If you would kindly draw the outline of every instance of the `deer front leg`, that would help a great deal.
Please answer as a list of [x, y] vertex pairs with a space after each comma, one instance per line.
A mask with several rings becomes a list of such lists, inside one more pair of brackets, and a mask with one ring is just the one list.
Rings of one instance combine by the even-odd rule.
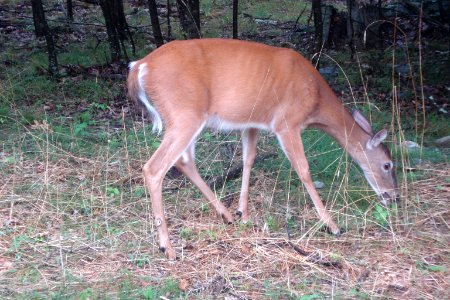
[[310, 174], [308, 162], [305, 155], [301, 138], [299, 133], [291, 129], [286, 129], [284, 132], [277, 133], [277, 137], [282, 147], [292, 166], [305, 186], [314, 204], [320, 218], [328, 227], [332, 233], [338, 235], [340, 231], [323, 204], [323, 203], [316, 189], [315, 188]]
[[249, 183], [251, 170], [255, 159], [256, 154], [256, 150], [258, 135], [258, 129], [252, 128], [244, 130], [242, 134], [243, 154], [243, 165], [242, 182], [238, 208], [236, 214], [240, 216], [243, 223], [247, 223], [249, 219], [248, 212]]
[[189, 147], [183, 154], [176, 164], [177, 169], [181, 171], [202, 193], [211, 204], [221, 216], [225, 223], [233, 223], [233, 218], [229, 211], [217, 198], [214, 193], [209, 187], [206, 182], [202, 179], [196, 167], [195, 162], [195, 141]]

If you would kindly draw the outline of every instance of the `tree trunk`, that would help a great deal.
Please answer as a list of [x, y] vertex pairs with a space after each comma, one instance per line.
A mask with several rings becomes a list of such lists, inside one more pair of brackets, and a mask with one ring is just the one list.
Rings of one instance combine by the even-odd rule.
[[105, 21], [106, 29], [108, 37], [108, 41], [110, 46], [111, 60], [112, 62], [116, 62], [120, 61], [121, 57], [121, 46], [119, 33], [117, 29], [117, 21], [116, 16], [114, 12], [115, 0], [99, 0], [100, 5], [102, 10]]
[[[45, 36], [47, 46], [48, 58], [49, 61], [48, 72], [51, 77], [56, 77], [58, 74], [58, 67], [57, 54], [54, 40], [53, 35], [46, 21], [43, 5], [41, 0], [31, 0], [32, 4], [33, 16], [39, 16], [36, 18], [34, 18], [35, 24], [35, 28], [36, 36]], [[38, 32], [43, 33], [40, 35], [38, 35]]]
[[[135, 45], [132, 35], [132, 34], [127, 23], [125, 15], [124, 10], [123, 0], [114, 0], [116, 1], [116, 5], [117, 11], [116, 10], [118, 21], [119, 19], [119, 31], [121, 39], [122, 45], [124, 40], [129, 40], [130, 43], [132, 48], [132, 52], [134, 55], [136, 54]], [[123, 49], [125, 56], [127, 56], [125, 47], [123, 47]]]
[[73, 15], [73, 4], [72, 0], [68, 0], [66, 1], [67, 9], [67, 17], [70, 22], [72, 22], [74, 18]]
[[127, 61], [128, 59], [126, 49], [124, 45], [124, 40], [129, 40], [131, 44], [132, 48], [133, 54], [135, 53], [135, 47], [134, 42], [125, 17], [124, 11], [123, 4], [122, 0], [98, 0], [103, 13], [105, 20], [106, 30], [107, 28], [108, 41], [110, 45], [111, 57], [111, 62], [119, 62], [122, 56], [121, 52]]
[[[383, 46], [383, 24], [379, 24], [378, 29], [378, 41], [377, 45], [380, 50]], [[384, 18], [382, 4], [382, 0], [378, 0], [377, 9], [378, 7], [378, 20], [383, 20]]]
[[233, 39], [238, 39], [238, 2], [240, 1], [236, 0], [233, 0], [233, 35]]
[[171, 5], [170, 0], [167, 0], [167, 40], [172, 40], [172, 30], [170, 18], [171, 16]]
[[35, 31], [35, 35], [36, 37], [40, 37], [44, 36], [44, 27], [46, 24], [45, 15], [43, 7], [42, 2], [41, 0], [33, 0], [31, 1], [32, 7], [33, 19]]
[[314, 17], [315, 37], [315, 52], [318, 53], [321, 51], [323, 43], [323, 24], [321, 6], [321, 0], [312, 0], [312, 8]]
[[351, 52], [351, 57], [353, 60], [354, 52], [355, 54], [354, 37], [353, 16], [352, 12], [353, 10], [354, 0], [346, 0], [348, 14], [347, 23], [347, 34], [348, 42]]
[[177, 7], [181, 26], [186, 38], [192, 39], [201, 37], [200, 24], [200, 13], [199, 0], [177, 0]]
[[163, 37], [161, 31], [158, 15], [157, 5], [155, 0], [148, 0], [149, 11], [151, 18], [152, 28], [154, 36], [155, 43], [157, 47], [163, 46], [164, 42]]
[[[450, 14], [448, 9], [448, 5], [447, 5], [447, 9], [444, 8], [443, 0], [438, 0], [438, 6], [440, 17], [442, 24], [450, 24]], [[446, 3], [448, 4], [448, 2]]]

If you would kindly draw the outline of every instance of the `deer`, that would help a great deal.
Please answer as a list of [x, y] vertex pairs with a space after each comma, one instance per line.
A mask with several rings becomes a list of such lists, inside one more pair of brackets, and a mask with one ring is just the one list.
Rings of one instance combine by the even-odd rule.
[[249, 222], [248, 207], [250, 172], [256, 156], [257, 140], [261, 130], [273, 133], [277, 138], [281, 148], [309, 194], [320, 219], [334, 235], [340, 235], [340, 230], [323, 203], [313, 183], [300, 132], [309, 127], [316, 128], [333, 137], [361, 168], [369, 184], [378, 196], [380, 203], [384, 205], [400, 201], [394, 166], [388, 148], [382, 143], [389, 134], [385, 128], [373, 134], [371, 123], [357, 110], [349, 111], [338, 98], [320, 74], [308, 60], [294, 50], [247, 41], [224, 39], [196, 39], [170, 42], [158, 48], [145, 57], [130, 64], [127, 81], [128, 95], [145, 108], [152, 123], [152, 131], [160, 134], [164, 130], [164, 134], [160, 145], [143, 167], [143, 176], [150, 196], [154, 222], [159, 239], [159, 249], [171, 260], [176, 259], [176, 253], [171, 243], [163, 206], [162, 191], [163, 178], [173, 165], [196, 186], [226, 223], [234, 222], [234, 218], [200, 175], [195, 163], [195, 146], [197, 137], [206, 127], [222, 131], [237, 130], [242, 132], [242, 148], [243, 164], [241, 188], [236, 215], [244, 223]]

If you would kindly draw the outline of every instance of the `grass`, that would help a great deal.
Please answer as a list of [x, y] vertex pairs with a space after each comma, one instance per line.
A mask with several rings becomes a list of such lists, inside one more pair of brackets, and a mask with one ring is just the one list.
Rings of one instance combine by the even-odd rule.
[[[1, 211], [4, 219], [10, 220], [0, 233], [7, 246], [0, 257], [8, 268], [3, 277], [10, 287], [2, 292], [12, 297], [96, 298], [106, 294], [116, 298], [137, 297], [156, 300], [161, 296], [174, 298], [236, 290], [254, 291], [254, 297], [298, 299], [323, 299], [336, 287], [341, 297], [374, 297], [372, 283], [361, 284], [358, 279], [372, 263], [365, 251], [376, 252], [377, 268], [371, 271], [374, 276], [392, 265], [395, 256], [398, 269], [389, 269], [390, 274], [402, 282], [400, 288], [412, 289], [400, 271], [404, 268], [413, 267], [413, 278], [434, 278], [439, 283], [448, 275], [448, 263], [442, 257], [447, 239], [444, 230], [446, 187], [449, 174], [443, 169], [421, 170], [421, 179], [407, 179], [410, 198], [399, 209], [388, 212], [378, 206], [372, 209], [375, 200], [358, 170], [347, 164], [345, 156], [319, 132], [306, 131], [305, 141], [314, 141], [308, 149], [313, 173], [330, 187], [320, 192], [347, 233], [340, 239], [331, 238], [319, 230], [321, 225], [302, 188], [271, 136], [263, 135], [259, 144], [260, 151], [276, 151], [277, 157], [259, 164], [253, 170], [251, 194], [251, 224], [224, 226], [202, 199], [197, 190], [185, 186], [183, 178], [165, 180], [166, 208], [177, 250], [181, 255], [181, 261], [170, 263], [158, 253], [149, 204], [140, 173], [140, 167], [154, 149], [154, 137], [142, 134], [150, 131], [150, 126], [125, 118], [118, 131], [112, 126], [87, 127], [84, 135], [77, 134], [68, 126], [59, 125], [62, 132], [56, 133], [53, 129], [61, 120], [48, 118], [46, 126], [35, 126], [12, 122], [2, 129], [3, 136], [1, 173], [2, 191]], [[211, 132], [198, 141], [199, 165], [203, 174], [216, 174], [229, 162], [223, 149], [231, 143], [236, 151], [233, 162], [240, 159], [239, 138], [235, 134], [221, 135]], [[282, 246], [286, 238], [286, 221], [292, 233], [293, 242], [335, 260], [338, 256], [350, 281], [341, 279], [342, 270], [323, 268], [307, 262], [289, 247]], [[236, 192], [240, 183], [236, 179], [217, 192], [221, 198]], [[429, 249], [420, 243], [430, 241], [434, 246], [431, 261], [421, 249]], [[382, 295], [396, 295], [388, 286], [391, 282], [380, 281], [377, 286], [386, 288]], [[288, 285], [274, 284], [287, 275], [290, 279]], [[338, 168], [351, 170], [335, 179]], [[179, 284], [186, 281], [187, 290], [180, 290]], [[102, 139], [97, 136], [99, 127], [103, 130]], [[356, 239], [359, 245], [356, 250], [351, 246]], [[47, 272], [52, 269], [59, 271], [55, 276]], [[329, 288], [322, 280], [331, 280]], [[183, 275], [194, 272], [196, 277]], [[207, 275], [219, 267], [220, 271]], [[39, 262], [45, 256], [46, 264]], [[301, 280], [308, 274], [306, 283]]]
[[[170, 263], [159, 253], [150, 202], [141, 173], [142, 165], [159, 146], [160, 138], [151, 134], [151, 126], [132, 114], [128, 103], [116, 101], [124, 96], [123, 82], [93, 77], [65, 77], [59, 82], [49, 81], [42, 72], [46, 65], [46, 55], [39, 47], [35, 50], [7, 51], [0, 53], [0, 61], [14, 61], [10, 67], [0, 63], [0, 248], [0, 298], [27, 299], [162, 299], [187, 299], [228, 297], [262, 299], [326, 299], [331, 297], [346, 299], [397, 298], [444, 298], [449, 277], [448, 241], [449, 193], [448, 151], [432, 146], [433, 139], [448, 133], [447, 119], [438, 115], [428, 115], [424, 147], [418, 150], [403, 151], [400, 145], [403, 140], [419, 141], [415, 128], [415, 115], [392, 115], [389, 104], [368, 105], [362, 93], [354, 100], [343, 94], [346, 103], [357, 102], [360, 108], [374, 120], [376, 128], [391, 127], [395, 130], [389, 145], [395, 154], [403, 196], [401, 206], [388, 208], [379, 206], [362, 173], [332, 139], [317, 130], [306, 130], [303, 138], [313, 178], [326, 184], [319, 192], [344, 233], [339, 239], [325, 233], [307, 194], [271, 134], [262, 134], [258, 146], [258, 153], [275, 153], [273, 157], [256, 164], [252, 172], [250, 196], [251, 223], [224, 225], [199, 192], [181, 176], [172, 174], [165, 179], [163, 193], [173, 242], [180, 259]], [[208, 131], [198, 140], [197, 163], [204, 178], [222, 174], [241, 159], [240, 135], [233, 132], [226, 134]], [[241, 1], [241, 11], [257, 18], [276, 20], [280, 22], [293, 21], [305, 4], [297, 1], [287, 1], [282, 5], [274, 5], [273, 1]], [[59, 57], [62, 64], [97, 65], [105, 62], [106, 43], [95, 48], [96, 40], [87, 38], [86, 43], [72, 44]], [[202, 1], [202, 10], [209, 25], [203, 26], [205, 35], [217, 36], [229, 34], [229, 3], [225, 1]], [[231, 200], [231, 211], [236, 210], [240, 181], [239, 177], [216, 189], [219, 199]], [[298, 254], [287, 241], [287, 229], [291, 236], [291, 243], [328, 261], [340, 262], [340, 267], [328, 267], [313, 262]], [[353, 85], [360, 85], [360, 70], [351, 69], [344, 54], [338, 61], [344, 64]], [[257, 33], [262, 28], [249, 18], [241, 18], [243, 25], [241, 33]], [[370, 82], [387, 90], [392, 82], [385, 72], [377, 81]], [[150, 47], [142, 35], [137, 41], [141, 57]], [[144, 23], [149, 18], [140, 11], [130, 22]], [[360, 56], [363, 63], [371, 61], [370, 54]], [[374, 93], [370, 99], [379, 99]], [[52, 103], [53, 109], [44, 109]]]

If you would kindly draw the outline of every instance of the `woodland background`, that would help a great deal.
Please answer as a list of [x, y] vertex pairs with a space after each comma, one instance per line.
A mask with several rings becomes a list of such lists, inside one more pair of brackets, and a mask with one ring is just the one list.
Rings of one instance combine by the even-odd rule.
[[[92, 0], [42, 1], [0, 0], [0, 297], [16, 299], [194, 299], [198, 298], [255, 299], [443, 299], [448, 298], [450, 255], [448, 200], [450, 196], [449, 146], [450, 52], [449, 24], [450, 0], [355, 1], [271, 1], [179, 0], [152, 1]], [[357, 107], [371, 119], [375, 128], [387, 127], [391, 134], [388, 143], [395, 161], [403, 198], [399, 206], [381, 207], [360, 171], [332, 139], [317, 130], [306, 130], [303, 138], [312, 173], [323, 199], [345, 233], [340, 237], [329, 236], [323, 229], [307, 194], [271, 135], [265, 133], [259, 141], [257, 162], [252, 172], [250, 199], [251, 224], [223, 224], [197, 190], [176, 171], [171, 171], [164, 185], [165, 204], [173, 243], [179, 256], [177, 261], [169, 262], [159, 252], [148, 198], [141, 173], [142, 166], [160, 144], [160, 137], [151, 134], [151, 124], [126, 98], [125, 82], [128, 62], [143, 57], [157, 47], [172, 40], [210, 37], [237, 38], [296, 49], [314, 63], [348, 108]], [[240, 184], [241, 154], [240, 134], [205, 131], [198, 141], [197, 160], [201, 173], [231, 210], [236, 208]]]

